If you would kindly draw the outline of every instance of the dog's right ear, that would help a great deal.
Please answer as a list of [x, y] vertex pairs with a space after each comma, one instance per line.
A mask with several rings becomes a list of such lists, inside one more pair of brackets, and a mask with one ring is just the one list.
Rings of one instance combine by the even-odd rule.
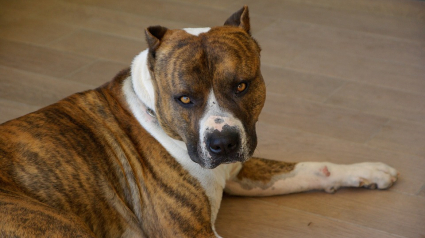
[[225, 25], [239, 27], [243, 29], [249, 34], [250, 34], [250, 23], [248, 6], [245, 5], [238, 11], [233, 14], [228, 18], [224, 24]]
[[148, 44], [149, 50], [149, 54], [148, 59], [149, 67], [151, 70], [151, 66], [153, 69], [153, 62], [156, 56], [156, 52], [159, 47], [164, 36], [168, 29], [164, 27], [160, 26], [150, 26], [152, 27], [148, 27], [145, 31], [146, 39]]

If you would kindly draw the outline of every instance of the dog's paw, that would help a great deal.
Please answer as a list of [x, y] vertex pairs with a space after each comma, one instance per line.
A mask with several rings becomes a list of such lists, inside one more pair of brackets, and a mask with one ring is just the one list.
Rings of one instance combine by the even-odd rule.
[[353, 186], [363, 187], [371, 189], [385, 189], [391, 187], [393, 183], [397, 181], [398, 177], [398, 173], [397, 170], [383, 163], [361, 163], [355, 164], [349, 166], [350, 171], [348, 172], [349, 176], [349, 183]]

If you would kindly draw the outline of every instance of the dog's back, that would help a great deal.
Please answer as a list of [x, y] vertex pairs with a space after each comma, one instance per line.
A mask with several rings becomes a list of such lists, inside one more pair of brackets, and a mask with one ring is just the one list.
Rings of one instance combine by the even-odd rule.
[[[0, 125], [0, 212], [1, 216], [0, 229], [0, 236], [69, 237], [87, 236], [108, 237], [144, 237], [154, 235], [162, 237], [171, 237], [183, 227], [187, 227], [186, 234], [213, 234], [211, 227], [211, 216], [207, 198], [201, 189], [200, 184], [185, 171], [150, 134], [145, 131], [126, 108], [122, 93], [122, 83], [129, 75], [129, 69], [122, 72], [111, 82], [97, 89], [75, 94], [43, 109]], [[159, 209], [155, 206], [163, 208], [180, 206], [182, 199], [188, 202], [195, 201], [203, 206], [188, 210], [184, 209], [180, 212], [171, 212], [167, 209]], [[191, 213], [189, 228], [186, 220], [174, 218]], [[161, 176], [162, 172], [168, 176]], [[181, 176], [187, 179], [180, 180]], [[184, 191], [179, 190], [184, 187]]]
[[[98, 125], [107, 123], [110, 130], [115, 130], [119, 126], [114, 122], [113, 115], [105, 104], [105, 100], [99, 91], [88, 91], [67, 98], [57, 103], [25, 116], [5, 123], [0, 126], [0, 200], [2, 204], [0, 210], [2, 218], [0, 229], [7, 236], [20, 235], [19, 228], [27, 234], [37, 236], [53, 235], [62, 232], [61, 236], [75, 237], [79, 234], [90, 233], [87, 226], [82, 223], [74, 214], [78, 215], [91, 228], [95, 230], [122, 230], [115, 223], [107, 221], [104, 217], [119, 219], [119, 214], [112, 208], [105, 198], [101, 197], [107, 189], [119, 189], [112, 181], [117, 181], [108, 161], [108, 153], [112, 152], [108, 146], [112, 146], [117, 143], [116, 138], [108, 136], [107, 129]], [[48, 226], [36, 229], [30, 223], [43, 221]], [[107, 217], [100, 213], [108, 213]]]

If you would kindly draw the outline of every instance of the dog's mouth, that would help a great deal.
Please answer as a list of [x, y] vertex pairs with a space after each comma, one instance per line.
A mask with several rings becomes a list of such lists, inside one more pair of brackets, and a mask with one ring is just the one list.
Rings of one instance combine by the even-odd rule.
[[244, 162], [250, 158], [251, 154], [252, 153], [239, 152], [229, 155], [212, 155], [214, 156], [202, 154], [204, 153], [199, 153], [199, 152], [204, 150], [203, 148], [199, 148], [194, 150], [190, 150], [188, 146], [188, 148], [189, 156], [193, 162], [197, 163], [202, 167], [206, 169], [213, 169], [217, 167], [222, 164], [229, 164], [239, 162]]
[[236, 156], [224, 157], [219, 157], [211, 159], [207, 159], [204, 164], [203, 167], [209, 169], [213, 169], [217, 167], [222, 164], [229, 164], [239, 162], [245, 162], [251, 156], [246, 156], [242, 154], [237, 154]]

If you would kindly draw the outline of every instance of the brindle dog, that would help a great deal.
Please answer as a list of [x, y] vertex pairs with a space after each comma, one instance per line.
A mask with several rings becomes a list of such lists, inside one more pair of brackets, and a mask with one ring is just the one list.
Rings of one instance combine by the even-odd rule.
[[290, 163], [251, 158], [257, 143], [255, 125], [265, 100], [265, 86], [260, 70], [260, 48], [250, 34], [248, 8], [244, 7], [229, 18], [224, 26], [211, 28], [172, 30], [159, 26], [147, 28], [146, 35], [149, 49], [140, 53], [135, 59], [130, 69], [122, 71], [110, 82], [94, 90], [78, 93], [28, 115], [6, 122], [0, 126], [0, 237], [217, 237], [214, 226], [223, 190], [231, 194], [257, 196], [282, 194], [317, 189], [331, 192], [343, 186], [388, 188], [397, 178], [397, 171], [382, 163], [366, 163], [347, 165], [308, 162]]

